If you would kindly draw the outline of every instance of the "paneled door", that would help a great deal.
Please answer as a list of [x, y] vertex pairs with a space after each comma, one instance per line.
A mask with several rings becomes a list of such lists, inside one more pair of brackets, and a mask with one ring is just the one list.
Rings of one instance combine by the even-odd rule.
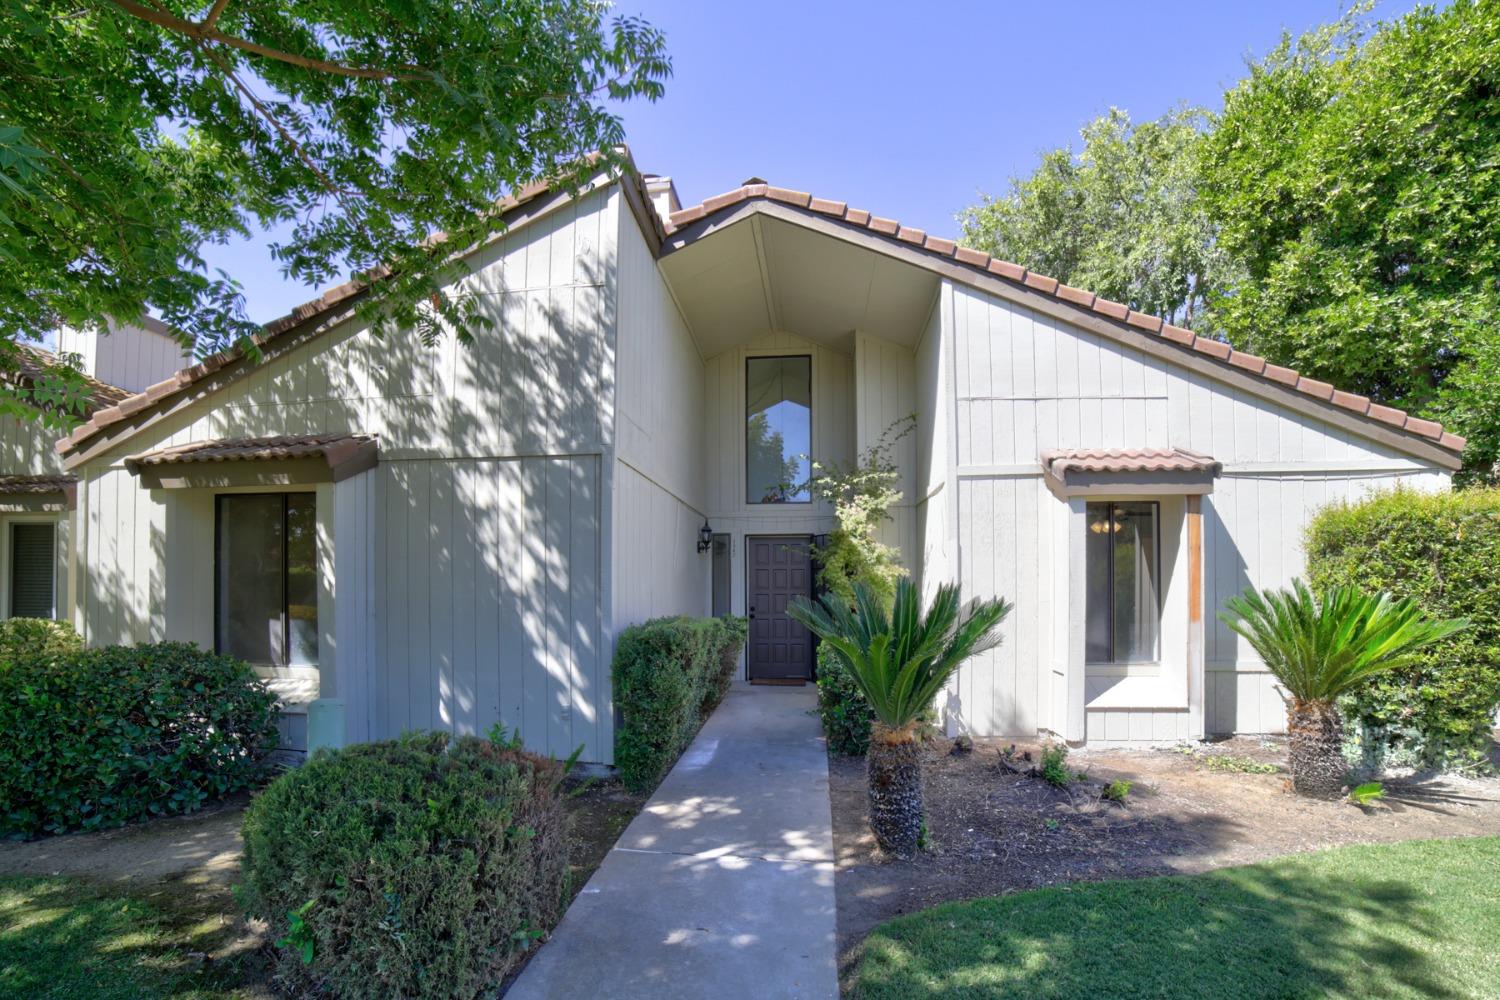
[[749, 619], [749, 639], [747, 655], [748, 678], [753, 682], [790, 682], [811, 680], [813, 675], [812, 637], [806, 629], [786, 615], [788, 604], [794, 596], [810, 596], [812, 587], [811, 540], [809, 536], [749, 536], [746, 541], [748, 552], [747, 612]]

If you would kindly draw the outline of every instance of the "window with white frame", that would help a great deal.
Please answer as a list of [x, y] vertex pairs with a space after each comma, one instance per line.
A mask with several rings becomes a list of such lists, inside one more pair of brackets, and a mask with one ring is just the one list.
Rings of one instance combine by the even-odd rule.
[[56, 613], [56, 526], [49, 522], [17, 522], [10, 525], [9, 546], [9, 587], [10, 605], [8, 612], [11, 617], [40, 618], [54, 618]]
[[1157, 501], [1136, 502], [1099, 502], [1086, 504], [1086, 662], [1093, 664], [1153, 663], [1159, 660], [1160, 624], [1160, 515]]

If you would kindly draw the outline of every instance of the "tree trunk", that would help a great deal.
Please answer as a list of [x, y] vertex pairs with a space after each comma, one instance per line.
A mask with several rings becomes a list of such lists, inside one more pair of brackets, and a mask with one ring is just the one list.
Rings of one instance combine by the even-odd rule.
[[920, 748], [912, 727], [896, 730], [877, 723], [873, 726], [867, 758], [868, 801], [871, 827], [882, 850], [898, 857], [910, 857], [919, 848], [924, 813], [921, 781]]
[[1343, 730], [1341, 719], [1335, 704], [1329, 700], [1291, 701], [1288, 709], [1289, 763], [1294, 791], [1300, 794], [1327, 799], [1337, 799], [1343, 792], [1347, 768], [1342, 754]]

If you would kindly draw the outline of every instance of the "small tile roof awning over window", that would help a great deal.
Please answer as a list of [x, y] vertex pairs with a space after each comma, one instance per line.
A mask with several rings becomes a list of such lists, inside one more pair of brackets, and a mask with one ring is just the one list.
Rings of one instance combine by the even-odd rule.
[[1049, 450], [1042, 453], [1041, 462], [1047, 486], [1059, 497], [1116, 494], [1140, 495], [1157, 494], [1199, 494], [1211, 492], [1213, 481], [1222, 473], [1222, 464], [1210, 456], [1180, 448], [1143, 448], [1139, 449], [1089, 449]]
[[356, 434], [334, 434], [246, 438], [216, 439], [171, 447], [128, 457], [124, 463], [133, 474], [139, 475], [144, 471], [163, 473], [168, 467], [251, 462], [302, 462], [310, 460], [326, 465], [334, 482], [374, 466], [378, 454], [378, 440], [374, 435]]
[[0, 510], [21, 511], [54, 510], [62, 508], [72, 510], [76, 503], [76, 477], [65, 475], [0, 475]]

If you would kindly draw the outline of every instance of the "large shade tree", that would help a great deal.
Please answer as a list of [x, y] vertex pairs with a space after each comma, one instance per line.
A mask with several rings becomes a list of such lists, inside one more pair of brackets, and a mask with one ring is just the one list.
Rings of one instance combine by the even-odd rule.
[[1232, 342], [1352, 391], [1438, 419], [1472, 438], [1466, 459], [1471, 477], [1492, 478], [1500, 447], [1500, 383], [1495, 380], [1500, 264], [1500, 2], [1459, 0], [1441, 11], [1425, 6], [1392, 23], [1371, 28], [1355, 11], [1337, 23], [1279, 45], [1229, 92], [1204, 148], [1202, 194], [1224, 250], [1244, 268], [1246, 279], [1215, 304], [1216, 320]]
[[[35, 339], [59, 325], [96, 325], [153, 310], [201, 355], [253, 336], [234, 278], [207, 268], [201, 247], [273, 226], [286, 230], [269, 248], [290, 278], [315, 286], [343, 276], [384, 275], [361, 308], [381, 331], [407, 330], [430, 340], [446, 328], [468, 338], [487, 325], [474, 297], [439, 293], [446, 258], [493, 235], [501, 224], [493, 205], [504, 195], [537, 178], [577, 183], [599, 150], [609, 159], [624, 136], [609, 99], [658, 98], [671, 68], [660, 32], [637, 18], [612, 16], [600, 0], [138, 0], [85, 0], [65, 6], [40, 0], [0, 0], [0, 372], [16, 369], [18, 340]], [[12, 402], [23, 408], [69, 380], [56, 366]]]
[[1189, 326], [1201, 315], [1207, 294], [1226, 283], [1229, 266], [1217, 246], [1197, 194], [1199, 150], [1207, 117], [1201, 110], [1181, 107], [1156, 120], [1134, 123], [1126, 111], [1113, 108], [1081, 129], [1082, 150], [1057, 149], [1046, 152], [1032, 175], [1012, 179], [1005, 194], [987, 197], [959, 215], [964, 243], [1143, 311], [1168, 317]]

